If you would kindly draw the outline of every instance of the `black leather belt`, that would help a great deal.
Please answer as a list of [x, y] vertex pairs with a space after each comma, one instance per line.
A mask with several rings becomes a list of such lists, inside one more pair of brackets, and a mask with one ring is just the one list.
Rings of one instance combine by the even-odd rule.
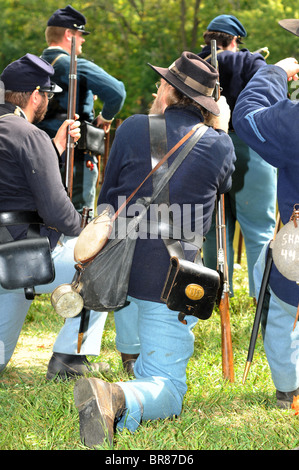
[[35, 238], [40, 236], [40, 229], [36, 226], [43, 224], [43, 221], [38, 214], [37, 211], [10, 211], [8, 212], [0, 212], [0, 243], [7, 243], [13, 241], [13, 238], [7, 227], [8, 226], [23, 225], [28, 225], [27, 238]]
[[9, 211], [5, 212], [0, 212], [0, 226], [14, 225], [33, 224], [43, 224], [43, 221], [36, 211]]

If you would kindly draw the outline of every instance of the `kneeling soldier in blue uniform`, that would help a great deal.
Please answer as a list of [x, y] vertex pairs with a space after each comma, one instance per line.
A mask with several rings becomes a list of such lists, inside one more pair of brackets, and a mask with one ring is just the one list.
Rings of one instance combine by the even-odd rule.
[[[195, 316], [187, 314], [183, 323], [178, 320], [178, 312], [170, 309], [160, 298], [169, 268], [169, 254], [161, 237], [141, 237], [136, 240], [128, 291], [129, 305], [119, 312], [115, 312], [116, 327], [120, 343], [124, 344], [128, 339], [125, 328], [121, 328], [117, 318], [120, 313], [122, 322], [126, 313], [129, 327], [138, 332], [139, 355], [134, 366], [135, 380], [110, 384], [98, 379], [80, 379], [75, 386], [74, 393], [76, 405], [79, 411], [81, 439], [88, 446], [101, 445], [106, 438], [112, 443], [115, 423], [119, 429], [126, 428], [134, 432], [142, 421], [170, 417], [181, 413], [183, 399], [187, 389], [186, 380], [186, 367], [193, 352], [194, 340], [192, 329], [198, 320]], [[200, 234], [205, 235], [210, 226], [217, 193], [224, 193], [230, 189], [231, 177], [234, 167], [235, 154], [231, 140], [226, 133], [230, 114], [225, 98], [221, 97], [217, 104], [212, 96], [218, 75], [214, 68], [195, 54], [186, 51], [168, 68], [152, 67], [161, 80], [157, 95], [149, 113], [165, 116], [167, 151], [173, 148], [196, 126], [213, 116], [214, 128], [210, 126], [192, 148], [169, 182], [169, 204], [180, 209], [179, 221], [184, 225], [181, 219], [185, 203], [190, 207], [190, 225], [195, 228], [197, 218], [201, 219], [202, 226], [195, 229]], [[110, 154], [103, 185], [98, 202], [118, 209], [118, 196], [129, 197], [137, 186], [150, 172], [152, 163], [149, 117], [141, 114], [129, 117], [117, 130]], [[153, 177], [138, 192], [138, 198], [151, 196], [153, 191]], [[197, 250], [189, 250], [184, 246], [184, 257], [193, 260]], [[202, 207], [202, 218], [196, 215], [196, 205]], [[169, 167], [178, 155], [177, 151], [169, 158]], [[129, 205], [131, 210], [136, 202], [136, 195]]]

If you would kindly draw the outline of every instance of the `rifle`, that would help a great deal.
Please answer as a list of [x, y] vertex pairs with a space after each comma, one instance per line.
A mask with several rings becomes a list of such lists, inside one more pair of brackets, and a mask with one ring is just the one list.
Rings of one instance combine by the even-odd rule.
[[273, 261], [272, 250], [273, 243], [276, 237], [280, 224], [280, 215], [279, 212], [277, 216], [273, 239], [270, 243], [269, 247], [262, 280], [258, 299], [257, 303], [255, 316], [251, 335], [245, 368], [242, 380], [243, 385], [246, 380], [253, 358], [255, 346], [259, 329], [263, 308], [265, 298], [272, 265]]
[[[80, 354], [82, 344], [84, 337], [84, 332], [85, 334], [88, 330], [90, 315], [90, 310], [87, 310], [83, 307], [81, 314], [80, 326], [79, 327], [77, 345], [77, 353]], [[84, 206], [83, 209], [82, 213], [81, 228], [85, 228], [89, 221], [90, 216], [89, 213], [91, 209]]]
[[[76, 44], [76, 40], [75, 36], [72, 36], [71, 49], [71, 55], [69, 77], [68, 105], [67, 114], [67, 119], [75, 119], [76, 107], [77, 81], [77, 67]], [[66, 152], [66, 162], [65, 183], [68, 195], [72, 200], [73, 182], [74, 153], [75, 146], [74, 140], [69, 134], [69, 125], [68, 127], [67, 139]]]
[[[227, 258], [226, 245], [226, 230], [225, 221], [224, 194], [218, 196], [216, 202], [216, 231], [217, 253], [217, 269], [220, 275], [222, 288], [221, 293], [221, 297], [219, 300], [219, 309], [221, 321], [221, 332], [222, 354], [222, 367], [223, 377], [231, 382], [234, 382], [234, 375], [233, 354], [230, 323], [229, 304], [229, 284]], [[216, 40], [211, 40], [211, 65], [218, 71], [217, 52], [217, 47]], [[218, 80], [215, 87], [214, 96], [216, 101], [220, 98], [220, 84]]]

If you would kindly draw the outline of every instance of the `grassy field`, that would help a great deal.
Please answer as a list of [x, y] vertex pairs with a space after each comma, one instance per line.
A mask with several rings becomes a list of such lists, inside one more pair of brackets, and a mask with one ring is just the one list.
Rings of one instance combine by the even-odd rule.
[[[259, 334], [253, 361], [246, 383], [241, 384], [255, 310], [252, 301], [247, 294], [247, 280], [246, 269], [242, 260], [242, 268], [236, 270], [234, 287], [236, 296], [231, 300], [230, 314], [234, 355], [235, 383], [227, 383], [222, 378], [220, 320], [216, 309], [209, 321], [199, 321], [195, 329], [195, 352], [188, 366], [188, 392], [185, 398], [181, 416], [177, 418], [143, 423], [134, 435], [126, 431], [115, 435], [114, 450], [176, 450], [291, 450], [299, 445], [299, 417], [293, 410], [281, 411], [276, 408], [275, 391]], [[0, 402], [1, 410], [0, 433], [0, 450], [85, 450], [80, 441], [77, 410], [73, 400], [73, 382], [47, 383], [45, 376], [53, 342], [63, 322], [52, 309], [48, 296], [36, 299], [32, 306], [21, 334], [20, 340], [14, 355], [5, 372], [0, 377]], [[101, 359], [110, 363], [111, 372], [102, 378], [112, 381], [129, 379], [122, 369], [120, 357], [115, 348], [113, 315], [109, 314], [103, 338]]]

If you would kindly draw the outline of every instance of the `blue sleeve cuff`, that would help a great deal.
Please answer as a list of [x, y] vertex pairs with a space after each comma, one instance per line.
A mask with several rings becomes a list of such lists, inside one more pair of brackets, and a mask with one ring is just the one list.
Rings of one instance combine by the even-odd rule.
[[245, 116], [245, 119], [247, 119], [253, 131], [256, 136], [261, 142], [265, 142], [266, 141], [260, 132], [258, 128], [254, 119], [255, 114], [266, 108], [260, 108], [258, 109], [253, 111], [249, 113]]

